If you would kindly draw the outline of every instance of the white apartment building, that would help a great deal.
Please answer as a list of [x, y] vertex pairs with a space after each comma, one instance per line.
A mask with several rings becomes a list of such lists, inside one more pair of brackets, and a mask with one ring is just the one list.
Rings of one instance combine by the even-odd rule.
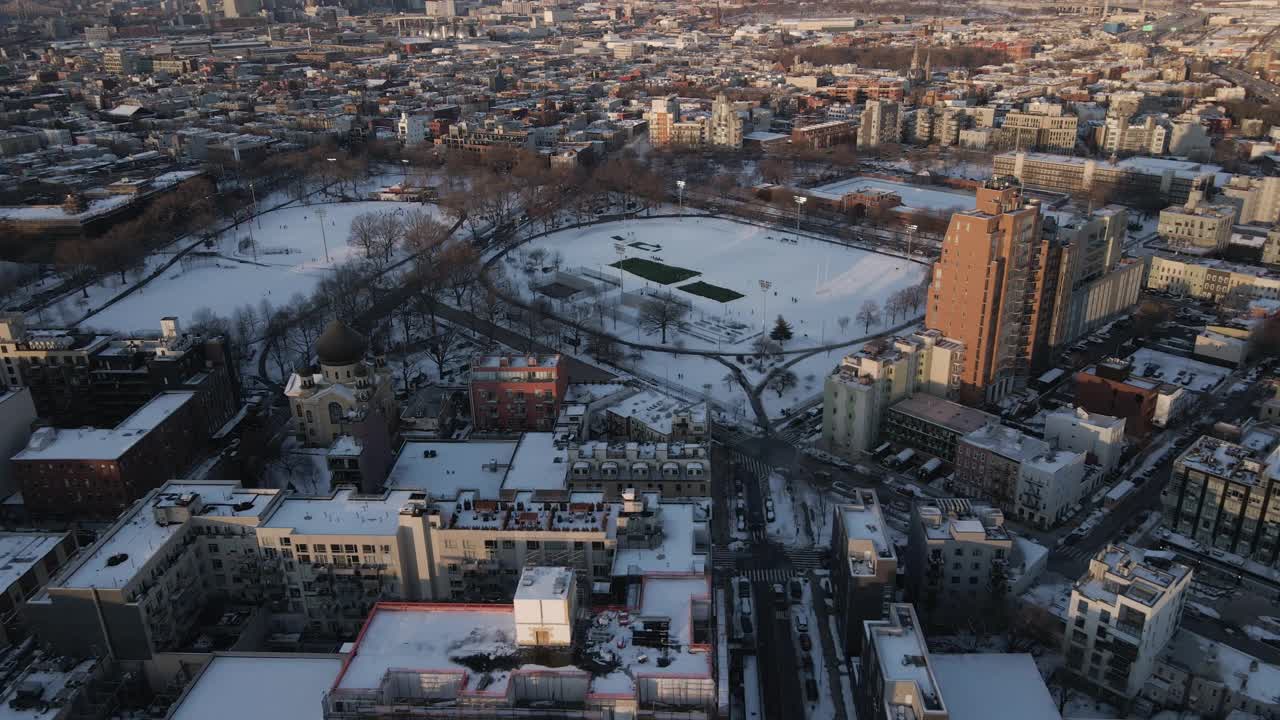
[[1235, 174], [1221, 190], [1223, 195], [1239, 205], [1239, 222], [1243, 224], [1258, 224], [1262, 225], [1280, 222], [1280, 177], [1252, 177]]
[[1103, 128], [1103, 135], [1100, 145], [1104, 152], [1112, 155], [1125, 154], [1164, 155], [1167, 151], [1171, 126], [1167, 117], [1148, 116], [1137, 122], [1131, 122], [1127, 119], [1113, 115], [1108, 115]]
[[887, 532], [884, 516], [876, 492], [871, 489], [858, 488], [849, 502], [838, 504], [834, 510], [832, 549], [833, 571], [831, 575], [837, 605], [840, 611], [838, 616], [845, 653], [860, 653], [864, 621], [882, 619], [895, 592], [898, 563], [894, 545]]
[[711, 114], [707, 122], [706, 141], [710, 146], [737, 149], [742, 148], [743, 138], [743, 119], [736, 109], [734, 104], [728, 100], [726, 96], [722, 94], [716, 97], [712, 105]]
[[1055, 448], [1045, 441], [996, 423], [989, 424], [964, 436], [957, 446], [954, 482], [968, 496], [987, 498], [1015, 517], [1043, 528], [1053, 527], [1071, 515], [1071, 508], [1091, 487], [1097, 476], [1086, 467], [1084, 454]]
[[1084, 454], [1088, 463], [1097, 466], [1102, 474], [1110, 474], [1118, 465], [1125, 446], [1125, 419], [1090, 412], [1082, 408], [1062, 409], [1046, 414], [1044, 438], [1052, 447]]
[[407, 146], [413, 146], [431, 141], [429, 137], [431, 118], [426, 114], [402, 112], [397, 123], [397, 136], [400, 142]]
[[878, 440], [882, 418], [888, 407], [911, 394], [922, 393], [948, 398], [959, 388], [959, 374], [963, 364], [964, 345], [933, 330], [925, 330], [909, 335], [868, 342], [861, 350], [845, 357], [836, 372], [826, 378], [824, 385], [822, 445], [831, 452], [847, 456], [871, 450]]
[[1172, 553], [1147, 550], [1123, 544], [1109, 544], [1091, 558], [1087, 572], [1074, 585], [1069, 603], [1064, 643], [1067, 670], [1123, 705], [1136, 696], [1151, 674], [1159, 657], [1178, 628], [1192, 575], [1191, 569], [1174, 561]]
[[1195, 252], [1220, 252], [1230, 243], [1232, 227], [1236, 220], [1237, 208], [1230, 204], [1209, 204], [1199, 192], [1193, 192], [1184, 206], [1173, 206], [1161, 211], [1157, 228], [1158, 235], [1173, 249]]

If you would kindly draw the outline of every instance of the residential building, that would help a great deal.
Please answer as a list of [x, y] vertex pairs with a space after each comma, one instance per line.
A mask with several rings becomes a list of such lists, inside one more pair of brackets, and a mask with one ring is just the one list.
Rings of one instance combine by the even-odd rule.
[[1187, 202], [1182, 206], [1172, 206], [1160, 212], [1157, 233], [1171, 249], [1196, 253], [1217, 253], [1223, 251], [1229, 243], [1236, 218], [1237, 208], [1230, 204], [1210, 204], [1204, 200], [1202, 193], [1197, 191], [1192, 193]]
[[603, 410], [605, 430], [610, 439], [621, 439], [644, 443], [703, 443], [710, 440], [711, 419], [706, 402], [688, 402], [651, 390], [632, 391], [626, 397], [607, 402]]
[[289, 402], [297, 439], [310, 447], [329, 447], [339, 436], [350, 435], [370, 444], [390, 444], [389, 438], [395, 430], [399, 412], [394, 396], [392, 374], [382, 358], [367, 359], [367, 344], [364, 337], [340, 320], [333, 320], [325, 328], [314, 345], [318, 366], [289, 376], [284, 392]]
[[1125, 445], [1125, 418], [1088, 412], [1083, 406], [1072, 409], [1064, 408], [1045, 414], [1044, 439], [1053, 447], [1085, 454], [1087, 463], [1096, 466], [1103, 475], [1108, 475], [1118, 467]]
[[25, 449], [12, 457], [12, 469], [21, 489], [25, 511], [33, 516], [77, 519], [113, 517], [136, 500], [173, 477], [180, 477], [199, 457], [208, 438], [194, 392], [180, 391], [158, 395], [115, 428], [62, 429], [46, 427], [34, 431]]
[[1030, 654], [1002, 653], [934, 654], [929, 652], [927, 642], [912, 604], [895, 603], [888, 606], [887, 619], [866, 622], [864, 628], [865, 640], [859, 661], [855, 698], [857, 717], [874, 720], [1061, 720], [1056, 704], [1036, 666], [1034, 658]]
[[898, 562], [893, 542], [888, 533], [877, 494], [873, 489], [857, 488], [848, 502], [837, 504], [833, 510], [832, 569], [831, 577], [844, 652], [848, 654], [860, 654], [862, 647], [864, 621], [883, 619], [895, 593]]
[[599, 492], [608, 500], [618, 500], [629, 490], [639, 493], [656, 493], [665, 498], [690, 497], [709, 497], [712, 475], [708, 448], [700, 444], [665, 443], [647, 444], [632, 442], [615, 444], [593, 441], [569, 446], [566, 461], [569, 490], [573, 492]]
[[1057, 289], [1048, 345], [1057, 352], [1105, 324], [1129, 313], [1136, 304], [1141, 290], [1145, 266], [1141, 260], [1126, 260], [1122, 258], [1128, 215], [1122, 206], [1108, 205], [1087, 214], [1056, 212], [1046, 218], [1041, 230], [1052, 248], [1059, 248], [1061, 254], [1059, 276], [1054, 284]]
[[1008, 152], [993, 157], [993, 174], [1014, 176], [1028, 189], [1071, 194], [1091, 193], [1115, 203], [1130, 204], [1152, 197], [1165, 202], [1178, 204], [1185, 203], [1197, 182], [1212, 181], [1217, 168], [1187, 161], [1148, 157], [1133, 157], [1111, 161], [1042, 153]]
[[1174, 561], [1173, 553], [1143, 549], [1123, 544], [1108, 544], [1090, 559], [1088, 570], [1073, 586], [1069, 603], [1064, 651], [1067, 671], [1122, 706], [1135, 698], [1153, 672], [1158, 659], [1178, 629], [1192, 576], [1190, 568]]
[[1229, 262], [1216, 259], [1157, 252], [1150, 257], [1146, 281], [1146, 288], [1202, 300], [1218, 301], [1230, 293], [1239, 293], [1249, 299], [1272, 300], [1280, 299], [1280, 275], [1262, 267]]
[[1105, 153], [1112, 156], [1129, 154], [1158, 156], [1167, 153], [1172, 126], [1167, 116], [1146, 116], [1135, 122], [1120, 116], [1109, 114], [1102, 129], [1102, 137], [1099, 143], [1100, 149]]
[[1265, 225], [1280, 222], [1280, 177], [1252, 177], [1241, 175], [1233, 175], [1224, 187], [1220, 188], [1221, 194], [1227, 199], [1239, 205], [1238, 216], [1240, 224], [1250, 224]]
[[1031, 368], [1046, 361], [1060, 255], [1041, 238], [1041, 212], [1037, 203], [1023, 204], [1021, 186], [1012, 178], [995, 178], [977, 190], [977, 209], [953, 214], [945, 236], [940, 260], [933, 266], [925, 325], [961, 342], [966, 349], [959, 396], [964, 402], [975, 404], [998, 401], [1024, 381]]
[[1205, 717], [1225, 717], [1237, 720], [1251, 718], [1272, 718], [1280, 716], [1280, 700], [1270, 689], [1277, 672], [1276, 667], [1224, 642], [1214, 641], [1183, 628], [1177, 631], [1158, 658], [1153, 671], [1142, 690], [1139, 702], [1149, 702], [1156, 708], [1176, 708]]
[[650, 142], [655, 147], [667, 146], [673, 144], [674, 138], [673, 125], [680, 120], [679, 106], [674, 96], [652, 99], [651, 109], [644, 115], [648, 125]]
[[481, 432], [517, 432], [525, 430], [551, 430], [557, 418], [568, 382], [568, 374], [562, 366], [560, 355], [497, 356], [479, 356], [472, 361], [470, 377], [470, 392], [473, 428]]
[[0, 647], [6, 647], [24, 638], [27, 633], [25, 621], [21, 614], [24, 602], [35, 596], [67, 561], [75, 555], [78, 548], [75, 533], [19, 531], [15, 532], [0, 532], [0, 560], [5, 570], [4, 582], [8, 585], [0, 588]]
[[1170, 480], [1161, 493], [1165, 520], [1170, 529], [1213, 548], [1272, 565], [1280, 559], [1280, 481], [1270, 467], [1280, 455], [1280, 431], [1272, 425], [1248, 427], [1238, 444], [1204, 435], [1174, 460]]
[[707, 122], [707, 144], [711, 146], [735, 149], [741, 149], [743, 142], [743, 132], [744, 122], [733, 103], [729, 101], [725, 95], [719, 94], [712, 105], [711, 114]]
[[431, 133], [430, 129], [431, 117], [427, 114], [402, 112], [397, 123], [397, 139], [406, 146], [411, 146], [429, 142]]
[[0, 501], [11, 496], [21, 488], [15, 476], [10, 458], [22, 450], [27, 444], [36, 421], [36, 415], [29, 388], [17, 387], [0, 391]]
[[930, 655], [924, 633], [912, 605], [905, 603], [889, 604], [886, 620], [865, 622], [856, 696], [856, 716], [865, 720], [949, 720], [949, 715], [930, 661]]
[[995, 506], [959, 499], [932, 499], [914, 503], [910, 521], [906, 562], [908, 593], [928, 622], [939, 624], [957, 622], [989, 612], [1002, 603], [1010, 591], [1008, 567], [1013, 554], [1013, 537], [1004, 526], [1004, 516]]
[[883, 434], [888, 440], [921, 451], [950, 463], [956, 462], [957, 447], [962, 437], [993, 422], [998, 422], [998, 418], [985, 412], [926, 394], [917, 394], [895, 404], [888, 409], [883, 421]]
[[262, 12], [263, 8], [262, 0], [223, 0], [223, 7], [224, 13], [227, 18], [240, 18], [253, 17], [258, 15]]
[[792, 145], [815, 149], [819, 149], [847, 143], [857, 138], [858, 128], [853, 122], [836, 120], [793, 128], [791, 135]]
[[1132, 361], [1110, 357], [1075, 374], [1076, 404], [1091, 413], [1099, 413], [1124, 419], [1126, 434], [1132, 438], [1145, 438], [1153, 428], [1166, 426], [1168, 421], [1186, 409], [1193, 400], [1194, 393], [1178, 385], [1163, 382], [1158, 378], [1135, 375]]
[[1026, 151], [1026, 150], [1071, 153], [1076, 145], [1078, 118], [1073, 114], [1064, 112], [1062, 105], [1045, 105], [1035, 111], [1011, 111], [1005, 115], [999, 134], [1000, 150]]
[[238, 363], [226, 338], [183, 333], [176, 317], [162, 317], [159, 336], [129, 337], [89, 334], [67, 329], [28, 329], [21, 314], [0, 314], [0, 379], [4, 385], [30, 388], [37, 415], [61, 427], [107, 426], [117, 424], [162, 392], [181, 389], [196, 393], [195, 403], [200, 406], [207, 434], [213, 435], [240, 411], [240, 387]]
[[942, 336], [939, 331], [925, 330], [910, 335], [868, 342], [859, 351], [844, 358], [836, 372], [826, 378], [824, 385], [822, 442], [828, 451], [847, 456], [868, 451], [878, 442], [882, 420], [889, 407], [900, 400], [918, 392], [940, 397], [954, 397], [958, 390], [959, 371], [963, 363], [963, 348], [958, 342]]
[[901, 142], [901, 108], [898, 103], [884, 100], [869, 100], [860, 116], [860, 122], [857, 129], [857, 144], [859, 148], [869, 148]]
[[[212, 600], [269, 607], [274, 619], [319, 638], [353, 638], [376, 603], [383, 601], [509, 602], [517, 591], [520, 572], [527, 566], [562, 566], [571, 569], [580, 607], [616, 582], [623, 587], [655, 574], [706, 576], [709, 549], [708, 520], [699, 503], [667, 502], [626, 492], [621, 502], [601, 502], [599, 493], [575, 494], [544, 490], [546, 478], [563, 472], [564, 464], [535, 451], [530, 458], [516, 458], [498, 482], [476, 490], [455, 488], [448, 501], [416, 489], [396, 489], [365, 496], [346, 486], [322, 496], [299, 496], [276, 490], [246, 490], [226, 481], [173, 481], [148, 494], [51, 581], [47, 592], [28, 603], [27, 614], [41, 641], [68, 655], [108, 649], [119, 659], [141, 660], [190, 644], [201, 613]], [[420, 485], [471, 484], [450, 470], [464, 468], [455, 460], [432, 458], [410, 466], [419, 471], [438, 461], [431, 474], [417, 478]], [[476, 472], [469, 479], [487, 480]]]
[[963, 437], [956, 447], [954, 485], [963, 495], [988, 499], [1019, 520], [1044, 529], [1055, 526], [1072, 515], [1072, 506], [1089, 491], [1095, 477], [1086, 468], [1084, 454], [1055, 448], [1043, 440], [1029, 436], [1016, 429], [992, 423]]

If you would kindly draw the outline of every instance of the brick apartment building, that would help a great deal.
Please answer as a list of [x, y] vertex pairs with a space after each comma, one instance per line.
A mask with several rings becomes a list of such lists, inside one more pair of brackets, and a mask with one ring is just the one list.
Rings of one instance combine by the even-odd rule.
[[550, 430], [554, 427], [567, 386], [568, 376], [562, 364], [560, 355], [499, 356], [491, 355], [474, 358], [472, 363], [470, 377], [470, 394], [474, 429], [480, 432], [515, 432], [527, 430]]
[[0, 315], [0, 386], [29, 387], [38, 416], [60, 427], [113, 426], [136, 411], [159, 393], [172, 390], [195, 391], [209, 434], [213, 434], [239, 411], [240, 397], [237, 363], [226, 339], [182, 332], [177, 317], [162, 318], [159, 337], [115, 337], [107, 335], [90, 335], [64, 329], [27, 329], [20, 313]]
[[1125, 362], [1105, 361], [1097, 364], [1092, 371], [1080, 371], [1075, 375], [1076, 404], [1089, 412], [1124, 418], [1126, 434], [1135, 438], [1145, 438], [1151, 432], [1161, 393], [1162, 383], [1145, 378], [1133, 376], [1131, 366]]
[[23, 494], [26, 512], [38, 517], [112, 518], [145, 493], [182, 474], [196, 460], [208, 437], [204, 415], [193, 390], [159, 394], [115, 428], [60, 429], [48, 427], [36, 430], [26, 448], [12, 458], [12, 468]]

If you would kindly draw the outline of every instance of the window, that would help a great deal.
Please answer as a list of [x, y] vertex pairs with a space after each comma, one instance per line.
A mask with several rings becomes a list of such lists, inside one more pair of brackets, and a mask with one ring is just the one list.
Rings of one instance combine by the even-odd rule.
[[371, 554], [375, 553], [375, 546], [371, 545], [361, 545], [361, 552], [364, 554]]
[[949, 579], [951, 580], [951, 584], [959, 584], [960, 578], [959, 576], [953, 576]]
[[530, 550], [536, 550], [540, 548], [539, 541], [526, 541], [526, 548]]
[[515, 542], [511, 540], [503, 540], [502, 545], [503, 549], [514, 549], [515, 545]]
[[340, 404], [336, 402], [330, 402], [328, 405], [328, 414], [330, 423], [337, 424], [341, 422], [343, 414], [342, 408]]
[[493, 540], [484, 540], [484, 547], [488, 549], [496, 549], [497, 545], [497, 541]]
[[[348, 554], [354, 554], [358, 552], [357, 545], [351, 544], [347, 544], [343, 546], [343, 551]], [[336, 553], [336, 547], [335, 550]]]
[[212, 554], [216, 554], [220, 552], [219, 547], [217, 543], [209, 543], [208, 546], [209, 552]]
[[1082, 599], [1078, 601], [1077, 608], [1077, 612], [1082, 613], [1087, 613], [1089, 610], [1089, 604], [1084, 600]]
[[958, 557], [963, 555], [963, 548], [956, 547], [954, 551], [954, 555]]
[[322, 543], [316, 543], [314, 546], [314, 551], [317, 553], [324, 553], [328, 551], [327, 545]]
[[974, 585], [978, 584], [979, 577], [975, 576], [970, 576], [969, 581], [969, 585]]
[[223, 568], [223, 561], [219, 559], [212, 559], [212, 566], [215, 570]]

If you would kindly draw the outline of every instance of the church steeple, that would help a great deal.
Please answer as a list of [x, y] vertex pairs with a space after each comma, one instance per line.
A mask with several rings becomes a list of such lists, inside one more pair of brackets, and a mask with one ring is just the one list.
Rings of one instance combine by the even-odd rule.
[[931, 51], [926, 54], [926, 59], [924, 64], [923, 77], [926, 82], [930, 81], [932, 76], [931, 61]]
[[911, 71], [916, 71], [920, 69], [919, 43], [914, 45], [913, 54], [910, 67]]

